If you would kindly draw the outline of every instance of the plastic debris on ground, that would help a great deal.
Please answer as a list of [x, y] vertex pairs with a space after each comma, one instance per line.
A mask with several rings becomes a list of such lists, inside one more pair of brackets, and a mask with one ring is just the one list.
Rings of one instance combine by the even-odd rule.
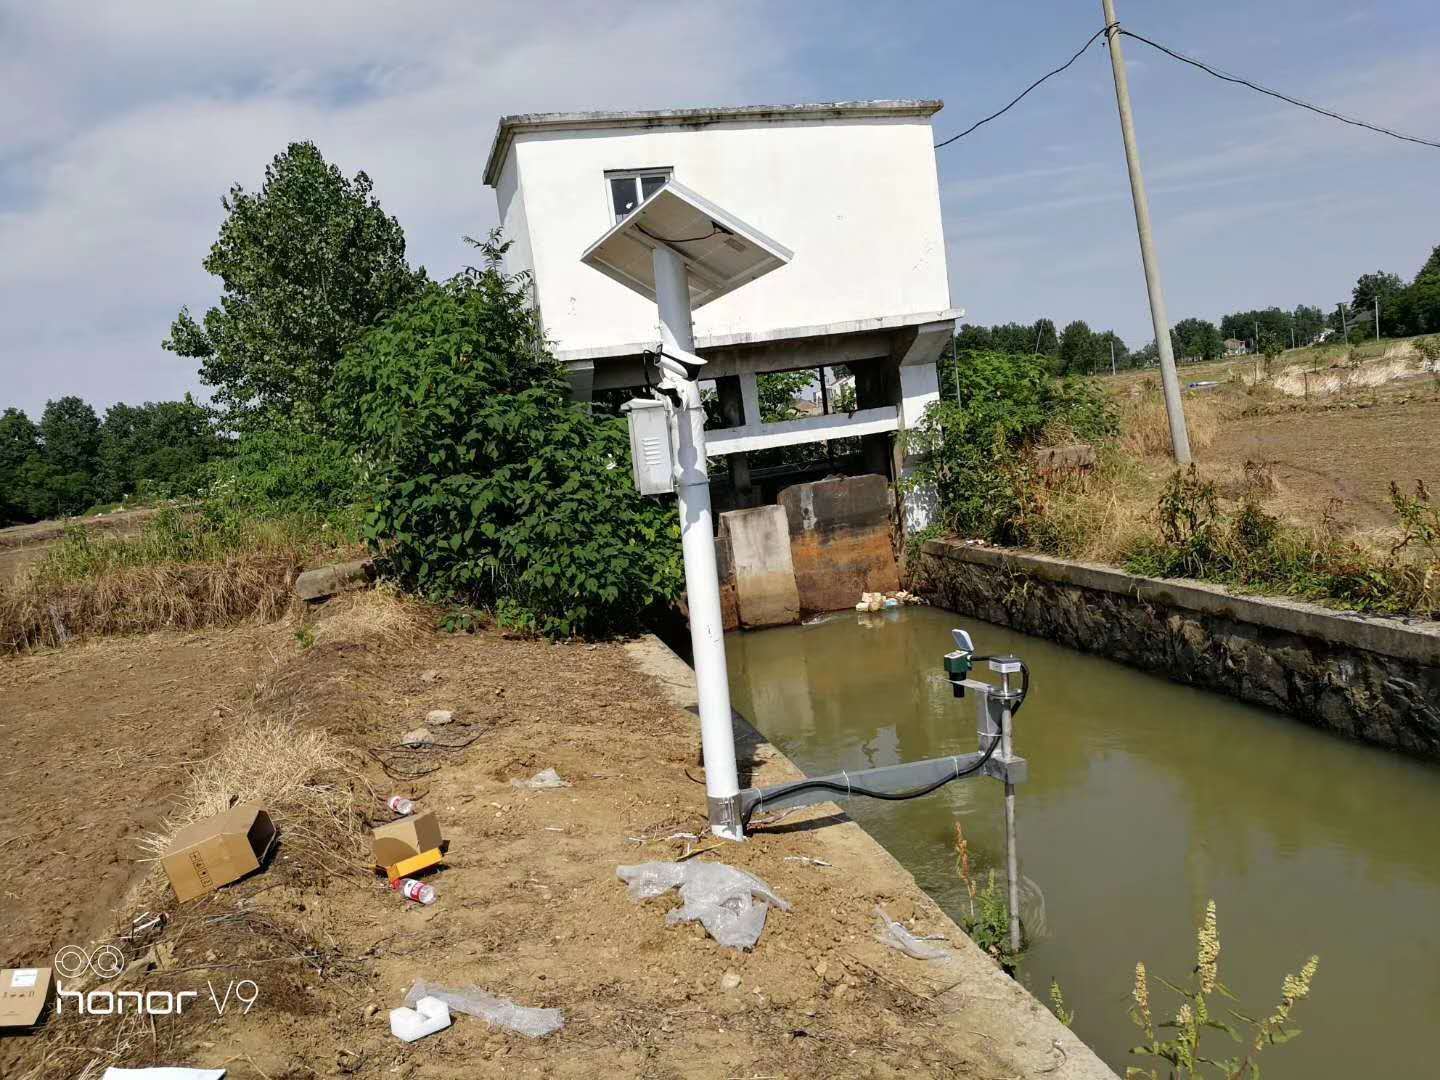
[[551, 767], [538, 773], [528, 780], [512, 780], [512, 786], [516, 788], [536, 790], [563, 788], [572, 786], [570, 782], [561, 778], [555, 768]]
[[485, 1020], [493, 1027], [498, 1027], [532, 1038], [538, 1038], [552, 1034], [565, 1026], [562, 1010], [554, 1008], [535, 1008], [518, 1005], [510, 999], [491, 994], [477, 987], [453, 989], [417, 979], [405, 999], [407, 1004], [426, 998], [435, 999], [445, 1003], [451, 1011]]
[[949, 948], [930, 944], [913, 934], [897, 921], [891, 920], [878, 905], [875, 910], [880, 925], [877, 932], [877, 938], [883, 943], [916, 959], [925, 960], [947, 959], [951, 954]]
[[442, 726], [450, 724], [453, 720], [453, 710], [436, 709], [428, 712], [426, 718], [427, 725], [436, 726]]
[[763, 930], [769, 905], [788, 912], [791, 906], [758, 877], [721, 863], [692, 862], [655, 862], [617, 867], [617, 876], [627, 883], [629, 897], [638, 901], [652, 899], [678, 886], [683, 905], [667, 914], [667, 924], [674, 925], [699, 920], [711, 937], [724, 946], [741, 950], [754, 948]]
[[[446, 1002], [437, 997], [426, 995], [413, 999], [413, 1007], [390, 1009], [389, 1017], [392, 1034], [407, 1043], [416, 1041], [450, 1026], [452, 1022], [449, 1008]], [[407, 995], [407, 1004], [412, 1004], [412, 999]]]
[[226, 1073], [226, 1069], [201, 1069], [177, 1067], [121, 1068], [111, 1066], [107, 1069], [100, 1080], [222, 1080]]

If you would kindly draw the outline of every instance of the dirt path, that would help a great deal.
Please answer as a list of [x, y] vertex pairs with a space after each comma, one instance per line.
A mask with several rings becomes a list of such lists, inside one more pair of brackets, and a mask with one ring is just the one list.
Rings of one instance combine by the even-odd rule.
[[[746, 842], [699, 853], [754, 872], [794, 905], [790, 913], [772, 912], [758, 948], [748, 955], [721, 948], [697, 927], [666, 927], [670, 899], [633, 903], [615, 876], [616, 865], [679, 857], [706, 833], [694, 718], [673, 703], [689, 680], [670, 655], [652, 647], [515, 642], [489, 633], [424, 639], [401, 649], [334, 641], [300, 652], [292, 637], [262, 699], [361, 748], [389, 745], [433, 708], [450, 708], [481, 737], [464, 752], [429, 755], [439, 769], [412, 784], [390, 783], [439, 813], [449, 845], [444, 865], [432, 878], [440, 899], [429, 909], [407, 903], [362, 872], [307, 876], [281, 853], [266, 871], [174, 912], [160, 957], [148, 965], [145, 987], [194, 987], [203, 995], [192, 1013], [118, 1031], [114, 1020], [55, 1017], [9, 1070], [0, 1044], [0, 1074], [22, 1076], [44, 1057], [43, 1076], [76, 1076], [85, 1063], [227, 1065], [231, 1080], [342, 1075], [450, 1078], [503, 1075], [704, 1077], [911, 1076], [1090, 1078], [1112, 1074], [963, 937], [901, 869], [833, 808], [794, 814]], [[531, 1041], [463, 1016], [446, 1032], [406, 1047], [390, 1035], [386, 1015], [417, 976], [451, 985], [477, 984], [527, 1005], [562, 1008], [567, 1026], [549, 1039]], [[957, 947], [955, 960], [932, 964], [905, 958], [875, 941], [875, 904], [926, 934], [947, 934]], [[57, 702], [80, 690], [120, 644], [94, 646], [85, 662], [21, 658], [10, 674], [55, 670], [44, 681]], [[235, 978], [255, 979], [260, 999], [251, 1012], [217, 1017], [204, 992]], [[68, 890], [49, 892], [38, 905], [49, 925], [97, 915], [91, 898]], [[742, 756], [759, 783], [789, 775], [789, 763], [752, 738]], [[511, 782], [553, 765], [574, 786], [542, 793], [516, 789]], [[153, 694], [158, 674], [147, 673], [107, 687], [109, 696]], [[224, 647], [193, 656], [202, 665]]]

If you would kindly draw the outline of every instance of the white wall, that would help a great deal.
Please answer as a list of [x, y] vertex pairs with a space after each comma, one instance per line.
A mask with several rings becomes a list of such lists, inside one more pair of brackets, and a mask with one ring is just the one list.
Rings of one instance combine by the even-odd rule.
[[542, 318], [558, 352], [647, 342], [657, 337], [655, 305], [580, 262], [580, 254], [613, 223], [605, 171], [670, 166], [676, 179], [796, 252], [791, 264], [695, 312], [695, 335], [753, 333], [947, 309], [949, 296], [932, 130], [927, 119], [906, 117], [814, 122], [742, 123], [593, 132], [567, 131], [519, 134], [498, 180], [497, 197], [508, 238], [516, 239], [506, 269], [534, 269]]

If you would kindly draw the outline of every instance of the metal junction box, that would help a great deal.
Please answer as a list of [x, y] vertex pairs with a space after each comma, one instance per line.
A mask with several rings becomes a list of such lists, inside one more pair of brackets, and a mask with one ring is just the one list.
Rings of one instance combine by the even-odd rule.
[[663, 401], [649, 398], [635, 398], [627, 402], [621, 409], [627, 414], [632, 457], [632, 468], [636, 487], [642, 495], [657, 495], [675, 491], [672, 444], [669, 427], [669, 409]]

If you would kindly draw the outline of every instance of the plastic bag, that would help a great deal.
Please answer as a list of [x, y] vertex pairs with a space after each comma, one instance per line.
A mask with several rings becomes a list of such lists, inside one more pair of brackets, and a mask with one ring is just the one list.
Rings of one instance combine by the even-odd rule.
[[441, 1000], [451, 1011], [486, 1020], [492, 1027], [499, 1027], [532, 1038], [544, 1037], [564, 1027], [563, 1013], [560, 1009], [525, 1007], [476, 987], [453, 989], [417, 979], [405, 998], [406, 1005], [410, 1005], [424, 997], [431, 997]]
[[916, 959], [927, 960], [947, 959], [950, 955], [949, 948], [928, 943], [914, 935], [898, 922], [890, 919], [878, 904], [875, 910], [880, 924], [876, 937], [883, 943]]
[[788, 912], [791, 905], [776, 894], [765, 882], [751, 874], [724, 864], [692, 862], [678, 863], [651, 862], [637, 865], [617, 867], [617, 876], [627, 883], [630, 898], [641, 901], [656, 897], [678, 886], [683, 905], [667, 914], [667, 924], [672, 925], [699, 920], [711, 937], [724, 946], [741, 950], [753, 948], [763, 931], [769, 905]]
[[101, 1080], [223, 1080], [226, 1069], [199, 1069], [179, 1067], [121, 1068], [112, 1066], [107, 1068]]
[[571, 783], [561, 778], [555, 768], [551, 767], [536, 774], [528, 780], [512, 780], [512, 786], [518, 788], [536, 790], [570, 787]]

